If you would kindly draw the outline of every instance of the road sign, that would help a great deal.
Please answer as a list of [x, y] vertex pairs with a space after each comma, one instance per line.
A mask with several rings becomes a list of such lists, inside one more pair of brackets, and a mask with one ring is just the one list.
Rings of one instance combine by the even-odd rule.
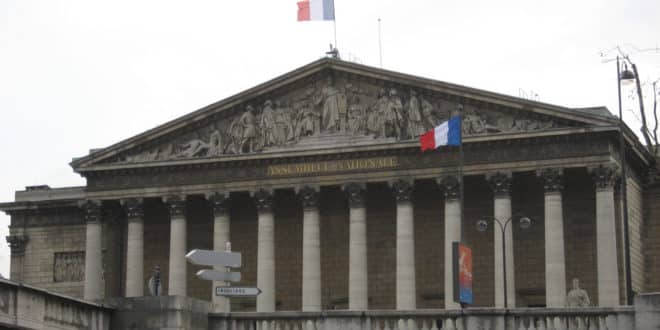
[[216, 296], [255, 296], [259, 295], [262, 291], [258, 288], [252, 287], [216, 287], [216, 293], [215, 291]]
[[197, 272], [196, 274], [200, 279], [216, 281], [235, 282], [239, 282], [241, 279], [241, 272], [229, 272], [219, 271], [207, 269], [204, 269]]
[[218, 265], [230, 267], [241, 267], [241, 253], [216, 251], [208, 250], [195, 249], [186, 254], [186, 259], [190, 262], [196, 265], [206, 265], [211, 266]]

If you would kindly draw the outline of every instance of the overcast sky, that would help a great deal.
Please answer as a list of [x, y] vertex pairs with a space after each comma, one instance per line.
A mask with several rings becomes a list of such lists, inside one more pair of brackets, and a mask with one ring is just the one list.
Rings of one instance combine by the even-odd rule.
[[[329, 22], [296, 22], [296, 0], [206, 1], [117, 1], [0, 0], [0, 178], [0, 201], [14, 201], [14, 192], [30, 185], [47, 184], [53, 187], [82, 185], [86, 183], [68, 165], [72, 158], [86, 154], [90, 148], [105, 147], [320, 58], [333, 40], [333, 25]], [[660, 78], [660, 51], [639, 52], [634, 50], [660, 47], [660, 0], [554, 0], [550, 1], [506, 0], [461, 1], [419, 0], [394, 1], [376, 0], [335, 0], [338, 45], [344, 59], [379, 67], [377, 18], [382, 18], [382, 50], [383, 68], [516, 96], [536, 93], [541, 101], [571, 107], [605, 106], [616, 113], [616, 64], [602, 62], [601, 54], [620, 44], [638, 64], [643, 81]], [[0, 245], [0, 272], [8, 277], [9, 251], [4, 241]], [[6, 236], [10, 217], [1, 214], [0, 235]], [[623, 117], [635, 131], [640, 125], [630, 112]], [[609, 52], [606, 58], [613, 58], [617, 53]]]

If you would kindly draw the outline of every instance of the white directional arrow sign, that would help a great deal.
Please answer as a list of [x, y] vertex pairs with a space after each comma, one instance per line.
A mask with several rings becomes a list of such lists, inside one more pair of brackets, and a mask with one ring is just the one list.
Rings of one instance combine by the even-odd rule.
[[190, 262], [197, 265], [204, 265], [213, 266], [218, 265], [230, 267], [241, 267], [241, 254], [239, 253], [226, 252], [207, 250], [195, 249], [186, 254], [186, 259]]
[[252, 287], [216, 287], [216, 296], [255, 296], [259, 295], [262, 291], [258, 288]]
[[204, 270], [200, 270], [195, 274], [201, 279], [215, 281], [235, 282], [239, 282], [241, 279], [241, 272], [226, 272], [207, 269], [202, 269]]

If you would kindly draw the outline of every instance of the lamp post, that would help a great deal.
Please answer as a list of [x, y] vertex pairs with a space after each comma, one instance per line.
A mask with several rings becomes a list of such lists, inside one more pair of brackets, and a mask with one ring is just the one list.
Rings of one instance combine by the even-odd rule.
[[632, 305], [631, 269], [630, 262], [629, 229], [629, 225], [627, 199], [627, 183], [626, 168], [625, 149], [624, 130], [625, 126], [622, 115], [621, 84], [631, 80], [635, 79], [634, 73], [627, 69], [627, 67], [624, 62], [624, 70], [621, 71], [620, 57], [618, 55], [616, 59], [617, 69], [617, 84], [618, 96], [619, 118], [619, 144], [621, 175], [621, 189], [623, 214], [624, 266], [624, 271], [626, 290], [626, 305]]
[[[491, 216], [485, 216], [476, 222], [476, 229], [480, 232], [484, 232], [488, 229], [488, 224], [487, 220], [491, 220], [495, 223], [497, 223], [502, 235], [503, 278], [504, 292], [504, 307], [508, 308], [507, 276], [506, 261], [506, 242], [505, 235], [506, 229], [510, 222], [518, 216], [512, 216], [503, 222], [495, 217]], [[527, 217], [519, 217], [519, 224], [521, 229], [528, 229], [531, 225], [531, 219]]]

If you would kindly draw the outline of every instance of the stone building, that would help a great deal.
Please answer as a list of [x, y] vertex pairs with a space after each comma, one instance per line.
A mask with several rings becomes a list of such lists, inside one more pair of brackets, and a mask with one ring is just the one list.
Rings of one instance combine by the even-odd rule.
[[[475, 221], [493, 216], [503, 222], [512, 219], [505, 232], [508, 306], [513, 307], [564, 307], [572, 278], [578, 278], [595, 306], [608, 307], [625, 304], [621, 195], [619, 191], [619, 120], [605, 108], [567, 108], [331, 59], [321, 59], [229, 98], [72, 161], [73, 170], [86, 178], [86, 186], [61, 188], [34, 185], [16, 193], [15, 201], [0, 204], [0, 209], [10, 214], [11, 279], [63, 294], [90, 300], [152, 295], [146, 286], [156, 267], [160, 269], [163, 296], [187, 296], [212, 302], [214, 311], [227, 311], [226, 300], [213, 294], [215, 284], [195, 277], [199, 267], [186, 263], [185, 254], [194, 248], [224, 250], [226, 240], [243, 255], [242, 280], [235, 286], [258, 286], [263, 292], [256, 298], [231, 298], [231, 311], [411, 310], [461, 308], [452, 299], [450, 245], [461, 238], [474, 250], [474, 307], [504, 307], [502, 233], [492, 221], [485, 233], [475, 230]], [[659, 290], [660, 243], [660, 188], [650, 180], [655, 161], [629, 129], [625, 128], [632, 288], [635, 293]], [[463, 115], [464, 207], [460, 208], [459, 149], [451, 146], [421, 153], [418, 136], [459, 112]], [[516, 224], [521, 215], [533, 220], [527, 231]]]

